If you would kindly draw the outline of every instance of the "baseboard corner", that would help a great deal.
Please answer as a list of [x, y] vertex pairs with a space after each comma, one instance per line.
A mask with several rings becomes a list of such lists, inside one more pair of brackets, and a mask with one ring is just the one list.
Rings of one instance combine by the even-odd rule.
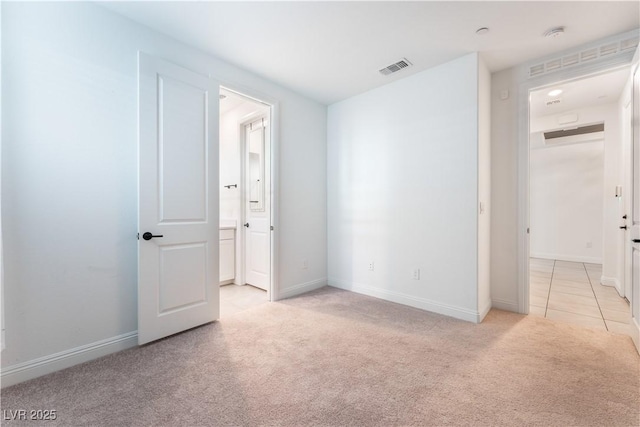
[[492, 307], [492, 301], [488, 300], [485, 304], [483, 308], [479, 311], [477, 321], [477, 323], [482, 323], [482, 322], [491, 309]]
[[601, 276], [600, 280], [600, 284], [603, 286], [614, 287], [618, 293], [620, 295], [624, 295], [623, 294], [620, 281], [616, 278], [611, 277]]
[[517, 313], [519, 312], [519, 307], [517, 302], [499, 299], [492, 299], [491, 302], [492, 308]]
[[322, 278], [311, 281], [292, 286], [278, 292], [278, 294], [275, 300], [280, 300], [296, 296], [318, 289], [327, 285], [327, 278]]

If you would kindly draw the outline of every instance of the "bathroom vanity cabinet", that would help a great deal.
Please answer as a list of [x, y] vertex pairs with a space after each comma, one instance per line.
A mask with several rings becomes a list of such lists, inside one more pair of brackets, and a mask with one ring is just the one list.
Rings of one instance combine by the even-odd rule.
[[235, 228], [220, 228], [220, 245], [219, 249], [220, 255], [220, 279], [221, 284], [233, 283], [235, 276]]

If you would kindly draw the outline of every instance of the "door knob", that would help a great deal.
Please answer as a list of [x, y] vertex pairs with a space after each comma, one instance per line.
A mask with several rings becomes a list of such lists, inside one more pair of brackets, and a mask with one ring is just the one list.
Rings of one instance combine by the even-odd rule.
[[626, 224], [625, 226], [621, 226], [618, 228], [626, 230], [627, 228]]
[[640, 243], [640, 239], [632, 239], [632, 242], [636, 243]]
[[248, 226], [250, 226], [248, 222], [243, 225], [248, 228], [250, 227]]
[[155, 237], [157, 238], [162, 237], [164, 236], [162, 235], [153, 235], [153, 234], [149, 232], [145, 232], [142, 237], [143, 237], [144, 240], [150, 240]]
[[622, 216], [623, 219], [627, 219], [627, 215], [626, 214]]

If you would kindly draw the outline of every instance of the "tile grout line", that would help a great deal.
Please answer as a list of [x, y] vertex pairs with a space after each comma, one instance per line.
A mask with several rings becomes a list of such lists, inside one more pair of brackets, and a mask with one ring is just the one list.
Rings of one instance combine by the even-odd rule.
[[549, 288], [546, 305], [545, 306], [545, 311], [544, 318], [547, 318], [548, 305], [550, 297], [550, 293], [553, 280], [554, 271], [555, 271], [556, 260], [554, 260], [554, 263], [552, 268], [551, 277], [549, 283]]
[[596, 294], [594, 288], [593, 290], [593, 285], [590, 278], [589, 273], [584, 263], [582, 263], [588, 280], [597, 305], [606, 330], [609, 331], [608, 326], [603, 314]]

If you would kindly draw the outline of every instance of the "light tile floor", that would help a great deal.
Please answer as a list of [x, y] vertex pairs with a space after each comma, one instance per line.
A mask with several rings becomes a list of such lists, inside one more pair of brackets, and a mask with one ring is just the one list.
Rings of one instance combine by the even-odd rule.
[[267, 296], [267, 292], [258, 288], [248, 285], [239, 286], [234, 284], [224, 285], [220, 287], [220, 316], [223, 320], [226, 317], [236, 313], [268, 302]]
[[628, 302], [619, 296], [616, 290], [612, 287], [604, 286], [599, 283], [602, 272], [602, 265], [594, 264], [530, 258], [530, 314], [545, 317], [552, 320], [614, 332], [627, 334], [629, 329], [630, 315], [630, 310]]

